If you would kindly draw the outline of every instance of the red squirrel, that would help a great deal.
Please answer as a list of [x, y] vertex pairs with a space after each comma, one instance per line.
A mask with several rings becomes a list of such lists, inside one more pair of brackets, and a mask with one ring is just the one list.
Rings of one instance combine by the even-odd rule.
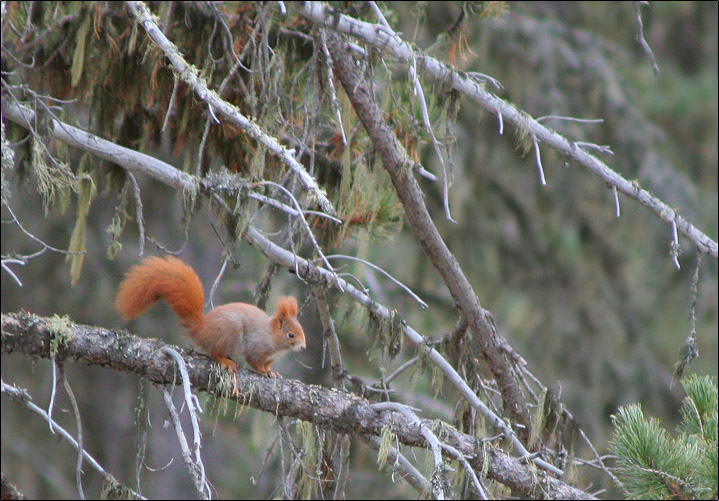
[[298, 303], [294, 297], [283, 297], [278, 300], [275, 315], [271, 317], [256, 306], [244, 303], [230, 303], [216, 307], [205, 315], [203, 311], [204, 294], [201, 282], [194, 269], [175, 257], [148, 257], [127, 272], [118, 289], [115, 306], [126, 321], [139, 316], [160, 299], [164, 299], [177, 315], [197, 346], [204, 350], [225, 369], [234, 373], [238, 366], [230, 357], [243, 356], [254, 371], [269, 377], [279, 377], [278, 373], [270, 370], [271, 364], [286, 351], [300, 351], [306, 348], [305, 334], [297, 318]]

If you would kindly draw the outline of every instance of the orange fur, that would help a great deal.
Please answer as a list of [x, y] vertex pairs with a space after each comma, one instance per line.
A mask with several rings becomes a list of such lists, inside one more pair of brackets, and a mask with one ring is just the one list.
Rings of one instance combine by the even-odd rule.
[[285, 351], [298, 351], [306, 348], [306, 342], [304, 332], [297, 318], [298, 307], [295, 297], [283, 297], [278, 300], [275, 314], [272, 318], [254, 305], [243, 303], [231, 303], [219, 306], [204, 316], [202, 311], [204, 296], [201, 282], [194, 270], [177, 258], [169, 257], [149, 257], [128, 271], [119, 287], [115, 303], [116, 308], [126, 320], [137, 317], [160, 299], [164, 299], [178, 316], [181, 322], [197, 345], [209, 353], [212, 358], [220, 363], [223, 369], [236, 370], [237, 364], [231, 359], [231, 355], [242, 356], [255, 371], [270, 376], [276, 375], [270, 368], [275, 359]]
[[180, 319], [183, 326], [192, 331], [201, 326], [203, 318], [203, 310], [204, 295], [201, 282], [193, 269], [177, 258], [168, 257], [147, 257], [142, 263], [134, 266], [127, 272], [118, 290], [115, 302], [116, 309], [122, 314], [125, 321], [135, 318], [145, 312], [148, 308], [161, 299], [165, 299], [172, 309]]

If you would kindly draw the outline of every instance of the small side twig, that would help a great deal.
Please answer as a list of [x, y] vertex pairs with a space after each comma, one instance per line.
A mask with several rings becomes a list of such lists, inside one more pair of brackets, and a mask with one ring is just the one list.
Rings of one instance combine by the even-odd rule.
[[[56, 432], [70, 444], [73, 448], [82, 452], [84, 458], [90, 466], [100, 473], [101, 476], [109, 483], [113, 485], [119, 485], [116, 479], [109, 473], [88, 453], [81, 448], [73, 437], [62, 427], [53, 420], [49, 418], [45, 411], [32, 402], [32, 398], [26, 391], [7, 384], [3, 380], [0, 384], [1, 391], [9, 396], [24, 407], [42, 417], [42, 419], [49, 422], [53, 432]], [[127, 488], [130, 493], [140, 499], [147, 499], [131, 489]]]
[[143, 207], [139, 185], [134, 174], [130, 171], [126, 171], [126, 174], [132, 183], [136, 209], [136, 223], [138, 227], [139, 250], [138, 254], [141, 258], [144, 255], [145, 235], [143, 211]]
[[675, 266], [679, 270], [681, 269], [680, 264], [678, 260], [678, 256], [681, 250], [678, 238], [678, 234], [676, 222], [674, 217], [671, 222], [672, 230], [672, 241], [670, 244], [670, 255]]
[[381, 273], [399, 286], [409, 294], [413, 299], [419, 303], [422, 308], [428, 308], [428, 305], [414, 293], [411, 289], [395, 278], [387, 272], [378, 266], [368, 261], [358, 258], [351, 256], [334, 254], [334, 255], [325, 256], [329, 259], [339, 258], [352, 260], [360, 262], [367, 265]]
[[605, 119], [585, 119], [567, 116], [557, 115], [548, 115], [544, 116], [538, 117], [535, 119], [538, 123], [544, 120], [552, 119], [577, 122], [582, 123], [603, 123]]
[[640, 3], [649, 4], [647, 2], [632, 1], [637, 27], [636, 39], [639, 44], [648, 57], [656, 77], [660, 72], [654, 54], [652, 50], [644, 37], [643, 27], [643, 23], [641, 18]]
[[330, 310], [326, 292], [323, 286], [316, 284], [311, 284], [311, 288], [318, 310], [323, 328], [323, 335], [327, 342], [329, 348], [331, 369], [333, 380], [344, 390], [344, 368], [342, 362], [340, 345], [339, 341]]
[[192, 450], [194, 457], [193, 461], [175, 408], [168, 390], [163, 390], [163, 396], [173, 421], [183, 453], [183, 457], [193, 478], [198, 494], [208, 500], [210, 496], [210, 490], [201, 456], [201, 433], [197, 413], [202, 411], [196, 396], [192, 393], [189, 376], [184, 359], [177, 351], [164, 345], [160, 351], [171, 357], [177, 365], [182, 378], [182, 385], [184, 398], [191, 421], [193, 433], [193, 446]]
[[332, 60], [326, 45], [326, 38], [324, 28], [320, 27], [317, 35], [318, 43], [326, 64], [326, 73], [327, 87], [329, 90], [330, 98], [332, 105], [335, 109], [336, 116], [342, 140], [342, 145], [346, 147], [349, 144], [344, 129], [341, 111], [341, 107], [338, 99], [336, 90], [333, 82], [334, 78], [332, 72]]
[[540, 179], [540, 183], [542, 186], [546, 186], [546, 181], [541, 160], [541, 158], [538, 141], [535, 135], [531, 136], [534, 148], [536, 161]]
[[78, 404], [71, 387], [67, 379], [63, 366], [59, 365], [60, 371], [60, 375], [65, 390], [71, 405], [76, 422], [77, 430], [77, 434], [78, 454], [75, 471], [76, 484], [80, 499], [85, 499], [82, 483], [82, 475], [83, 453], [84, 449], [83, 444], [82, 421]]
[[203, 499], [210, 499], [210, 489], [204, 477], [204, 468], [201, 468], [201, 463], [197, 464], [192, 460], [192, 456], [185, 436], [183, 431], [178, 412], [174, 405], [172, 398], [168, 390], [162, 388], [162, 395], [169, 413], [181, 448], [183, 459], [189, 472], [194, 484], [198, 495]]
[[255, 185], [269, 185], [277, 188], [287, 195], [296, 209], [298, 217], [306, 231], [307, 235], [318, 254], [329, 271], [335, 276], [337, 285], [341, 292], [343, 292], [342, 286], [340, 282], [337, 278], [336, 272], [325, 256], [312, 231], [303, 214], [302, 209], [293, 194], [285, 187], [277, 183], [270, 181], [258, 181]]
[[609, 145], [599, 145], [591, 142], [575, 141], [574, 145], [590, 149], [593, 149], [605, 154], [614, 155], [614, 153]]
[[[388, 459], [393, 462], [393, 468], [399, 471], [405, 481], [416, 490], [419, 495], [424, 498], [431, 498], [432, 494], [432, 488], [431, 484], [397, 448], [393, 446], [389, 446], [388, 451]], [[374, 451], [379, 451], [381, 444], [380, 438], [374, 436], [360, 435], [360, 439], [369, 445]]]
[[175, 104], [179, 81], [176, 76], [173, 80], [173, 88], [168, 106], [163, 123], [161, 129], [162, 132], [165, 132], [171, 114]]
[[614, 198], [615, 204], [615, 213], [617, 218], [619, 218], [621, 214], [620, 211], [620, 206], [619, 202], [618, 193], [616, 186], [612, 186], [612, 190]]
[[[435, 434], [415, 415], [414, 409], [408, 406], [394, 402], [381, 402], [370, 405], [376, 412], [381, 412], [386, 410], [398, 412], [419, 428], [421, 434], [427, 442], [433, 455], [435, 474], [442, 474], [448, 467], [443, 461], [441, 450], [442, 450], [442, 444]], [[444, 499], [445, 495], [440, 482], [432, 482], [433, 492], [437, 499]]]
[[24, 286], [13, 270], [8, 267], [8, 264], [18, 264], [23, 266], [27, 263], [25, 261], [18, 259], [6, 258], [8, 259], [2, 259], [1, 264], [2, 268], [6, 271], [17, 284], [20, 288]]

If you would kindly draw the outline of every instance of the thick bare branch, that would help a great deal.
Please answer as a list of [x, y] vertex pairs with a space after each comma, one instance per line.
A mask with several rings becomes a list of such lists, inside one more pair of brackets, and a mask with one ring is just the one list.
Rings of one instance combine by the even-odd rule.
[[[104, 158], [109, 159], [118, 165], [133, 172], [141, 172], [178, 190], [191, 190], [195, 182], [193, 176], [182, 172], [167, 164], [147, 155], [122, 147], [76, 128], [52, 119], [52, 133], [55, 138], [82, 149], [93, 152]], [[274, 243], [249, 223], [241, 238], [276, 264], [289, 268], [311, 283], [325, 286], [330, 285], [335, 286], [377, 316], [386, 320], [391, 320], [392, 312], [362, 291], [327, 270], [317, 267], [313, 263]], [[525, 454], [524, 448], [505, 422], [483, 403], [456, 371], [437, 350], [425, 344], [425, 338], [407, 324], [402, 324], [403, 334], [414, 344], [420, 346], [425, 345], [424, 349], [432, 362], [440, 368], [462, 396], [483, 414], [491, 424], [513, 438], [516, 448], [520, 453]], [[4, 112], [6, 117], [24, 127], [30, 127], [34, 119], [34, 112], [22, 106], [11, 103], [5, 103]], [[539, 458], [535, 458], [534, 462], [550, 470], [557, 470]], [[504, 352], [508, 351], [502, 338], [497, 339]]]
[[471, 285], [461, 269], [456, 259], [445, 243], [433, 222], [425, 205], [423, 194], [409, 167], [412, 163], [384, 118], [382, 111], [372, 98], [365, 81], [356, 68], [354, 60], [343, 43], [336, 34], [328, 34], [328, 45], [334, 61], [336, 71], [357, 114], [366, 129], [390, 176], [404, 208], [408, 222], [424, 250], [442, 277], [453, 298], [471, 328], [477, 335], [487, 357], [490, 369], [495, 377], [502, 392], [505, 412], [514, 422], [523, 426], [520, 433], [525, 442], [531, 426], [529, 414], [524, 396], [512, 374], [509, 360], [495, 342], [496, 333], [488, 321]]
[[[372, 410], [370, 402], [354, 395], [314, 385], [307, 385], [297, 381], [261, 377], [248, 370], [238, 370], [237, 375], [238, 400], [244, 404], [280, 416], [294, 417], [341, 434], [362, 434], [380, 437], [384, 426], [389, 425], [401, 444], [426, 448], [427, 443], [416, 425], [407, 421], [400, 413]], [[157, 384], [178, 384], [182, 381], [174, 361], [161, 351], [167, 345], [160, 340], [139, 338], [126, 333], [67, 322], [68, 333], [59, 344], [56, 358], [61, 361], [73, 360], [85, 365], [109, 367], [119, 371], [133, 373]], [[587, 494], [522, 463], [519, 459], [510, 457], [497, 448], [489, 447], [484, 457], [480, 453], [482, 449], [476, 438], [459, 432], [451, 426], [442, 424], [442, 441], [478, 462], [475, 467], [480, 472], [485, 456], [488, 461], [487, 477], [502, 483], [527, 496], [533, 496], [540, 492], [557, 499], [590, 499]], [[20, 353], [34, 357], [50, 358], [52, 333], [47, 319], [26, 313], [2, 314], [2, 351], [9, 354]], [[195, 391], [205, 391], [214, 395], [222, 394], [227, 388], [219, 388], [212, 379], [217, 365], [208, 357], [186, 350], [179, 350], [183, 355], [190, 380]], [[423, 426], [430, 427], [433, 421], [421, 419]]]
[[609, 185], [648, 208], [670, 227], [674, 221], [679, 231], [692, 241], [701, 252], [707, 253], [715, 258], [719, 258], [719, 247], [717, 243], [667, 204], [641, 187], [638, 183], [627, 180], [600, 160], [584, 151], [562, 135], [548, 129], [528, 114], [496, 96], [484, 88], [466, 74], [429, 56], [421, 56], [398, 36], [387, 32], [383, 26], [358, 20], [342, 14], [322, 2], [297, 2], [292, 4], [305, 17], [315, 23], [326, 26], [338, 32], [348, 34], [396, 58], [406, 64], [411, 64], [413, 56], [417, 58], [418, 65], [429, 75], [442, 82], [446, 83], [459, 92], [467, 96], [488, 111], [497, 115], [501, 119], [500, 123], [507, 121], [525, 130], [535, 138], [596, 175]]
[[197, 69], [187, 63], [175, 45], [168, 40], [154, 21], [153, 17], [143, 2], [126, 2], [131, 13], [144, 28], [149, 36], [158, 46], [170, 61], [175, 70], [177, 76], [193, 89], [198, 98], [207, 104], [211, 114], [218, 113], [231, 122], [239, 126], [252, 138], [262, 144], [289, 166], [297, 175], [304, 187], [312, 192], [323, 210], [332, 216], [336, 214], [335, 209], [319, 188], [314, 180], [304, 168], [294, 157], [291, 151], [280, 144], [273, 138], [263, 132], [259, 126], [251, 120], [242, 115], [236, 107], [219, 97], [217, 93], [210, 90], [203, 82]]

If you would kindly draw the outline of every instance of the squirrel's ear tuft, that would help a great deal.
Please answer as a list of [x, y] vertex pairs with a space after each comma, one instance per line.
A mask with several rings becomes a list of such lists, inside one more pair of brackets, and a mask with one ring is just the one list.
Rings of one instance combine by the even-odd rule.
[[277, 303], [277, 308], [276, 315], [279, 317], [286, 315], [290, 317], [297, 317], [298, 307], [297, 302], [295, 298], [290, 296], [286, 296], [279, 299]]

